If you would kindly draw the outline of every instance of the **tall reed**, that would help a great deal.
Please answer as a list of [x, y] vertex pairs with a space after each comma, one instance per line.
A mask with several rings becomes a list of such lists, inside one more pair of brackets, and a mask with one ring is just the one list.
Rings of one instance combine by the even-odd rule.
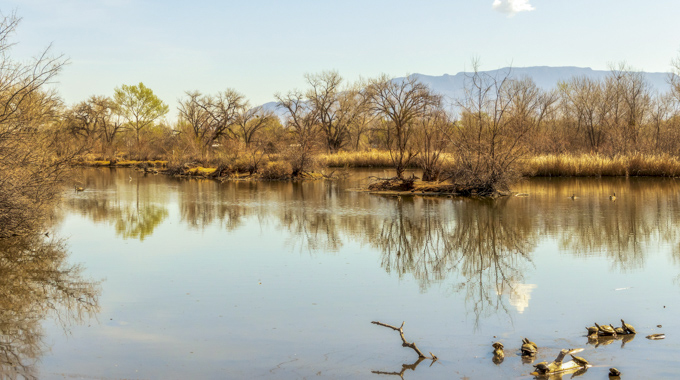
[[572, 155], [544, 155], [532, 157], [525, 161], [524, 176], [542, 176], [546, 177], [555, 176], [650, 176], [673, 177], [680, 176], [680, 159], [669, 155], [643, 155], [638, 153], [633, 155], [618, 155], [610, 157], [594, 154]]

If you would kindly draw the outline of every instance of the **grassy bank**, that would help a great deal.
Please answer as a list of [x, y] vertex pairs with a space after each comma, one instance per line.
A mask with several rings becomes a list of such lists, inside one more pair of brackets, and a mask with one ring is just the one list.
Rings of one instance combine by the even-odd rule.
[[[522, 174], [526, 177], [589, 177], [612, 176], [639, 176], [680, 177], [680, 158], [668, 155], [619, 155], [611, 157], [594, 154], [584, 154], [580, 155], [542, 155], [525, 159]], [[189, 165], [174, 165], [162, 160], [148, 161], [119, 160], [114, 161], [84, 159], [80, 164], [87, 166], [157, 168], [160, 172], [166, 169], [173, 174], [180, 173], [190, 176], [210, 176], [217, 169], [221, 167], [219, 177], [230, 176], [237, 178], [243, 178], [247, 172], [246, 167], [239, 162], [219, 163], [213, 162]], [[358, 168], [389, 168], [393, 167], [389, 152], [375, 150], [364, 152], [342, 152], [335, 154], [319, 154], [316, 158], [318, 168], [328, 167], [333, 168], [341, 167]], [[253, 174], [264, 179], [285, 179], [290, 177], [290, 165], [280, 158], [273, 161], [264, 160]]]
[[[680, 176], [680, 158], [667, 155], [649, 155], [637, 154], [624, 156], [620, 155], [610, 157], [594, 154], [573, 155], [567, 154], [565, 155], [544, 155], [536, 156], [526, 159], [523, 172], [524, 177], [542, 177], [565, 176], [573, 177], [600, 176], [649, 176], [672, 177]], [[389, 152], [375, 150], [366, 152], [343, 152], [335, 154], [322, 154], [318, 156], [319, 163], [328, 167], [362, 167], [389, 168], [393, 166]]]

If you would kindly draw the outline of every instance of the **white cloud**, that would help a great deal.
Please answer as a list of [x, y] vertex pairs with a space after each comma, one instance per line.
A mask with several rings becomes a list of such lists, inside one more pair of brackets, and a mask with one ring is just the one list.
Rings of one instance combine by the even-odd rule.
[[519, 12], [527, 11], [531, 11], [535, 9], [530, 3], [529, 5], [529, 0], [494, 0], [493, 5], [493, 9], [505, 14], [506, 14], [510, 17]]

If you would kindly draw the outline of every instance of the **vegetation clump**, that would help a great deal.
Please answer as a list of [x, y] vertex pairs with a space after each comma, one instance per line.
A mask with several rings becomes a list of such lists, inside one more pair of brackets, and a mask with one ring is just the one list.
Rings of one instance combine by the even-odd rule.
[[261, 167], [258, 172], [258, 173], [262, 179], [271, 180], [282, 180], [289, 179], [293, 171], [292, 167], [290, 163], [285, 161], [272, 161], [274, 162], [269, 162]]

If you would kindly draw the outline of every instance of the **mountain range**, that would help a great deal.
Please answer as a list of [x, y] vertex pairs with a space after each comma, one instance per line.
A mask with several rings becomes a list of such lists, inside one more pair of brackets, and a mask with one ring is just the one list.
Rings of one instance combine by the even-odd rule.
[[[576, 76], [583, 76], [594, 79], [603, 79], [612, 72], [605, 70], [594, 70], [590, 68], [585, 68], [569, 66], [560, 67], [538, 66], [531, 67], [509, 67], [483, 72], [500, 78], [509, 72], [511, 77], [516, 78], [531, 77], [538, 87], [547, 90], [556, 88], [558, 82], [566, 80]], [[454, 75], [445, 74], [440, 76], [434, 76], [422, 74], [412, 74], [421, 82], [428, 85], [433, 91], [444, 96], [447, 102], [451, 103], [457, 99], [463, 98], [466, 81], [472, 73], [468, 72], [460, 72]], [[651, 87], [652, 92], [666, 92], [670, 90], [668, 79], [669, 73], [663, 72], [643, 72], [644, 77]], [[282, 109], [277, 107], [277, 102], [269, 102], [262, 105], [265, 110], [271, 110], [281, 118], [286, 114]], [[401, 77], [394, 80], [404, 79]]]

